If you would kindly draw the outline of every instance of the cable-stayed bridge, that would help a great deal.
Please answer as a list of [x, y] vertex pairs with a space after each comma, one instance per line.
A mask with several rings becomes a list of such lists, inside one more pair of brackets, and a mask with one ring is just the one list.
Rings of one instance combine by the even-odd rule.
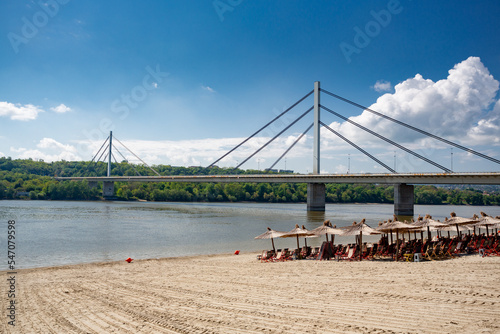
[[[111, 176], [112, 157], [116, 161], [112, 149], [113, 148], [125, 159], [124, 155], [114, 146], [112, 132], [92, 160], [99, 161], [104, 155], [104, 160], [108, 160], [107, 176], [99, 177], [58, 177], [57, 180], [81, 180], [85, 179], [94, 186], [98, 182], [103, 181], [103, 196], [109, 198], [114, 196], [114, 182], [219, 182], [223, 183], [240, 182], [292, 183], [308, 183], [307, 207], [308, 211], [325, 211], [325, 183], [357, 183], [394, 184], [394, 213], [399, 216], [413, 216], [414, 194], [414, 184], [487, 184], [500, 185], [500, 172], [474, 173], [455, 173], [450, 169], [356, 122], [325, 106], [320, 103], [320, 94], [323, 93], [382, 118], [415, 132], [489, 161], [500, 164], [500, 160], [476, 151], [368, 108], [320, 88], [320, 82], [315, 82], [314, 89], [269, 122], [208, 166], [212, 167], [235, 151], [275, 122], [310, 96], [314, 94], [314, 104], [293, 121], [235, 167], [236, 170], [265, 148], [290, 128], [312, 111], [314, 115], [314, 120], [306, 129], [283, 153], [267, 170], [271, 170], [303, 137], [308, 132], [313, 128], [313, 173], [306, 175], [294, 174], [286, 175], [280, 174], [244, 175], [240, 174], [230, 175], [168, 176], [161, 175], [152, 168], [148, 166], [157, 176]], [[321, 121], [321, 110], [328, 112], [383, 141], [441, 170], [441, 173], [398, 173], [392, 168], [370, 153]], [[320, 130], [323, 127], [386, 169], [389, 173], [343, 174], [320, 174], [321, 155], [320, 146]], [[121, 145], [139, 159], [136, 155], [117, 140]]]

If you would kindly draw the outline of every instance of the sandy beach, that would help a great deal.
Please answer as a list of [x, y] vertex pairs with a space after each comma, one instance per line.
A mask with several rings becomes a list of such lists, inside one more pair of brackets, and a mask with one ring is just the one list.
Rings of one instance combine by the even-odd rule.
[[500, 333], [500, 257], [481, 258], [476, 255], [449, 260], [418, 263], [404, 263], [369, 261], [357, 262], [315, 261], [304, 260], [275, 263], [262, 263], [256, 260], [256, 254], [251, 254], [203, 256], [134, 261], [130, 264], [124, 262], [89, 264], [38, 269], [18, 270], [16, 277], [16, 327], [8, 325], [7, 271], [2, 272], [2, 317], [0, 332], [5, 333], [346, 333]]

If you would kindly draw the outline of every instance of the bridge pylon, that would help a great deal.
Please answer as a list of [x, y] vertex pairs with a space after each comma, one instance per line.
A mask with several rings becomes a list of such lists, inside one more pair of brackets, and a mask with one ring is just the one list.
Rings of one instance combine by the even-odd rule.
[[399, 221], [410, 220], [414, 215], [414, 185], [410, 185], [403, 183], [399, 184], [394, 184], [394, 213], [397, 217]]
[[[313, 144], [313, 175], [320, 175], [320, 82], [316, 81], [314, 84], [314, 118], [313, 129], [314, 133]], [[307, 211], [325, 211], [326, 196], [324, 183], [308, 183], [307, 192]]]

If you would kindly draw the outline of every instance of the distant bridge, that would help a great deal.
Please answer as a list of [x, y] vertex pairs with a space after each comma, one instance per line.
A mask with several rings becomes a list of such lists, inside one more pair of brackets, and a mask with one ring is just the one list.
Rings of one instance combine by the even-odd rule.
[[414, 184], [465, 184], [488, 185], [500, 185], [500, 173], [496, 172], [490, 173], [412, 173], [390, 174], [358, 174], [290, 175], [224, 175], [170, 176], [122, 176], [100, 177], [57, 177], [56, 180], [86, 180], [95, 187], [99, 181], [103, 181], [103, 195], [111, 197], [114, 193], [114, 182], [202, 182], [233, 183], [237, 182], [264, 183], [308, 183], [307, 207], [309, 211], [325, 211], [325, 183], [353, 183], [376, 184], [394, 184], [394, 213], [400, 217], [409, 217], [414, 215]]
[[[254, 137], [263, 130], [310, 96], [315, 96], [313, 105], [271, 139], [235, 167], [238, 168], [258, 153], [310, 112], [313, 111], [314, 120], [298, 138], [284, 152], [269, 169], [273, 168], [303, 137], [309, 130], [313, 129], [313, 173], [306, 175], [295, 174], [233, 175], [162, 176], [152, 168], [148, 166], [157, 176], [111, 176], [111, 167], [113, 154], [112, 147], [125, 159], [113, 144], [112, 132], [101, 147], [92, 161], [99, 155], [98, 162], [102, 156], [108, 160], [107, 177], [56, 177], [57, 180], [86, 180], [93, 186], [97, 186], [98, 181], [103, 181], [103, 197], [108, 198], [114, 197], [114, 182], [210, 182], [227, 183], [240, 182], [273, 183], [307, 183], [307, 211], [325, 211], [325, 183], [351, 183], [394, 184], [394, 213], [399, 216], [414, 216], [414, 184], [455, 184], [500, 185], [500, 172], [474, 173], [455, 173], [450, 169], [437, 163], [422, 155], [401, 145], [321, 104], [320, 97], [321, 92], [403, 127], [420, 134], [489, 161], [500, 164], [500, 160], [463, 146], [361, 105], [320, 88], [320, 82], [314, 82], [314, 89], [276, 117], [207, 167], [212, 167]], [[320, 114], [321, 109], [328, 112], [358, 128], [415, 157], [443, 171], [442, 173], [399, 173], [395, 170], [356, 144], [321, 121]], [[328, 130], [392, 173], [340, 174], [328, 174], [324, 175], [320, 173], [320, 131], [322, 127]], [[123, 147], [139, 158], [118, 140], [117, 140]]]
[[239, 182], [260, 183], [356, 183], [379, 184], [465, 184], [488, 185], [500, 185], [500, 172], [490, 172], [486, 173], [410, 173], [388, 174], [322, 174], [318, 175], [282, 174], [276, 175], [270, 174], [258, 175], [254, 174], [248, 175], [220, 175], [156, 176], [132, 176], [88, 177], [56, 177], [55, 180], [86, 180], [90, 182], [97, 182], [101, 181], [108, 182], [200, 182], [235, 183]]

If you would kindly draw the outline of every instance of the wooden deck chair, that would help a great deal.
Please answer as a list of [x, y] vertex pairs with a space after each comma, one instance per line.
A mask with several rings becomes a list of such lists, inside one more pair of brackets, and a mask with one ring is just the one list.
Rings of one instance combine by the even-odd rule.
[[317, 258], [319, 254], [320, 247], [314, 247], [311, 251], [311, 252], [307, 258], [305, 259], [315, 259], [313, 260], [317, 259]]
[[267, 262], [272, 261], [272, 260], [274, 256], [274, 252], [272, 251], [268, 251], [266, 250], [262, 252], [261, 258], [261, 262]]
[[347, 253], [340, 257], [341, 260], [346, 260], [351, 261], [355, 260], [356, 251], [355, 253], [356, 248], [355, 247], [351, 247], [349, 246]]

